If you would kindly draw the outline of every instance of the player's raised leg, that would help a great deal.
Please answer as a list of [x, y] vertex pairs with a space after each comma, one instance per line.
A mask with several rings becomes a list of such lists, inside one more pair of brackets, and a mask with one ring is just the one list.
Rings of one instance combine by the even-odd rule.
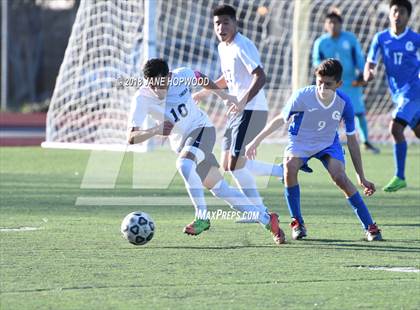
[[209, 189], [212, 194], [228, 203], [232, 208], [242, 213], [253, 214], [258, 214], [258, 219], [256, 220], [272, 233], [274, 241], [279, 245], [285, 242], [285, 237], [283, 232], [279, 225], [278, 215], [275, 213], [269, 213], [267, 208], [263, 205], [259, 206], [255, 206], [241, 191], [236, 188], [229, 186], [227, 182], [223, 178], [220, 172], [216, 166], [212, 166], [208, 171], [206, 177], [203, 182], [204, 186]]
[[343, 162], [330, 156], [328, 156], [326, 160], [327, 164], [327, 169], [331, 177], [334, 182], [344, 193], [349, 205], [351, 206], [360, 222], [366, 234], [366, 239], [369, 241], [375, 241], [382, 240], [382, 237], [380, 231], [377, 226], [374, 222], [365, 203], [364, 203], [363, 199], [351, 181], [346, 175]]
[[176, 166], [178, 171], [182, 177], [184, 181], [186, 189], [193, 204], [195, 208], [195, 220], [184, 228], [184, 233], [191, 235], [197, 235], [210, 228], [210, 222], [207, 216], [207, 207], [204, 196], [203, 184], [199, 176], [196, 171], [197, 168], [196, 157], [195, 155], [189, 152], [185, 152], [177, 159]]

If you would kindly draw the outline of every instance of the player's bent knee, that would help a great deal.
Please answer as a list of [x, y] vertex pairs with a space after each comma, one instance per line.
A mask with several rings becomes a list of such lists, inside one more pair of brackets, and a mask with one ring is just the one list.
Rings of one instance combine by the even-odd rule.
[[197, 165], [201, 163], [205, 158], [205, 156], [204, 152], [200, 149], [194, 146], [186, 145], [188, 146], [184, 146], [180, 152], [181, 155], [180, 158], [185, 158], [190, 159], [196, 162]]
[[395, 141], [399, 142], [403, 140], [404, 140], [404, 134], [405, 124], [403, 124], [403, 121], [399, 120], [393, 120], [391, 123], [389, 130]]
[[332, 175], [332, 178], [334, 182], [338, 187], [342, 188], [346, 188], [348, 184], [349, 180], [345, 173], [340, 171], [341, 172], [335, 173], [337, 174]]
[[246, 161], [240, 157], [231, 156], [229, 159], [229, 161], [227, 167], [228, 169], [225, 171], [233, 171], [237, 169], [240, 169], [244, 167]]
[[301, 164], [298, 162], [294, 160], [286, 160], [284, 167], [284, 171], [285, 175], [292, 174], [293, 174], [297, 173], [300, 168]]
[[414, 130], [413, 130], [416, 136], [416, 137], [420, 139], [420, 123], [418, 123]]

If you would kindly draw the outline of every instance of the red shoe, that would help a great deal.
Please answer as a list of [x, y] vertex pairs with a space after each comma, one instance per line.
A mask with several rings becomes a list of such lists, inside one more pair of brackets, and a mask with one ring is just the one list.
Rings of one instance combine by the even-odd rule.
[[279, 224], [278, 215], [275, 213], [269, 213], [270, 217], [270, 221], [266, 226], [267, 229], [272, 233], [274, 241], [275, 241], [277, 245], [283, 244], [286, 242], [285, 237], [285, 235], [283, 231], [280, 227]]
[[377, 226], [375, 222], [374, 224], [368, 225], [368, 229], [366, 232], [366, 240], [369, 241], [380, 241], [382, 240], [381, 231]]
[[296, 220], [298, 219], [292, 218], [292, 223], [291, 221], [290, 225], [292, 229], [292, 239], [295, 240], [302, 239], [302, 238], [307, 236], [306, 231], [306, 229], [304, 225], [298, 222], [300, 221]]
[[207, 220], [196, 219], [191, 223], [186, 226], [183, 231], [187, 234], [190, 235], [198, 235], [207, 230], [210, 228], [210, 222], [211, 221]]

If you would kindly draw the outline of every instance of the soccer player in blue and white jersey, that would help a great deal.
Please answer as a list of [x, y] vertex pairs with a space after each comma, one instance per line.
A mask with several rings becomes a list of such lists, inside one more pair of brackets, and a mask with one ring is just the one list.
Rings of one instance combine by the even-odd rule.
[[413, 31], [407, 25], [411, 14], [412, 8], [411, 3], [407, 0], [392, 0], [390, 3], [390, 11], [389, 16], [391, 28], [378, 33], [374, 37], [368, 55], [364, 73], [365, 82], [374, 79], [374, 70], [378, 61], [378, 55], [381, 54], [384, 63], [390, 91], [392, 96], [392, 100], [396, 107], [392, 114], [393, 118], [390, 124], [390, 131], [394, 140], [395, 175], [383, 189], [386, 192], [393, 192], [398, 190], [407, 186], [405, 178], [405, 165], [407, 150], [407, 144], [404, 134], [404, 130], [407, 125], [412, 129], [417, 137], [420, 138], [420, 34]]
[[[213, 9], [213, 18], [214, 30], [219, 40], [218, 50], [221, 64], [222, 76], [215, 82], [218, 87], [222, 89], [228, 88], [229, 94], [237, 98], [237, 103], [229, 108], [235, 113], [230, 113], [223, 138], [222, 153], [222, 165], [225, 171], [229, 171], [232, 175], [238, 186], [256, 205], [262, 205], [262, 199], [258, 191], [254, 175], [271, 175], [283, 178], [283, 166], [254, 160], [247, 160], [245, 156], [245, 147], [266, 125], [268, 110], [267, 102], [263, 87], [266, 81], [266, 76], [261, 62], [259, 53], [254, 43], [248, 38], [239, 32], [237, 26], [236, 12], [234, 8], [228, 5], [220, 5]], [[208, 92], [204, 90], [192, 95], [197, 102], [207, 97]], [[303, 169], [308, 172], [313, 171], [306, 165]]]
[[300, 208], [300, 188], [298, 182], [298, 172], [300, 167], [313, 157], [320, 160], [326, 168], [335, 184], [342, 190], [349, 204], [362, 224], [368, 241], [378, 240], [382, 239], [380, 231], [374, 222], [361, 196], [346, 174], [344, 156], [337, 131], [341, 120], [344, 120], [347, 136], [347, 143], [359, 185], [364, 189], [364, 193], [369, 196], [375, 192], [375, 185], [367, 180], [364, 174], [359, 146], [355, 134], [354, 112], [349, 97], [338, 89], [341, 85], [342, 67], [339, 61], [334, 59], [326, 59], [315, 69], [316, 81], [316, 86], [309, 86], [295, 92], [279, 115], [272, 120], [263, 130], [246, 148], [246, 154], [250, 159], [255, 157], [257, 148], [263, 139], [289, 121], [288, 145], [285, 150], [284, 158], [285, 178], [285, 197], [292, 219], [292, 238], [296, 240], [306, 236], [306, 230]]
[[368, 133], [368, 126], [365, 114], [366, 112], [363, 94], [363, 86], [367, 84], [363, 81], [363, 73], [365, 62], [363, 53], [359, 42], [354, 34], [351, 32], [341, 30], [343, 21], [342, 17], [336, 9], [326, 15], [324, 28], [327, 32], [318, 38], [314, 43], [312, 54], [312, 63], [314, 67], [318, 66], [323, 60], [330, 58], [334, 58], [339, 60], [343, 67], [343, 84], [340, 88], [351, 100], [356, 118], [356, 126], [358, 130], [359, 137], [365, 148], [375, 154], [379, 153], [379, 149], [372, 144], [369, 140]]
[[[255, 205], [239, 190], [229, 186], [222, 176], [218, 169], [219, 165], [213, 153], [216, 136], [215, 128], [208, 118], [205, 112], [199, 109], [191, 96], [191, 86], [198, 84], [214, 92], [224, 100], [230, 100], [231, 96], [222, 91], [210, 80], [201, 73], [187, 68], [179, 68], [170, 72], [168, 65], [165, 60], [156, 58], [147, 61], [142, 70], [147, 83], [140, 88], [133, 98], [129, 118], [129, 131], [128, 142], [132, 144], [141, 143], [155, 136], [168, 136], [171, 147], [178, 155], [176, 166], [183, 179], [190, 198], [196, 210], [196, 219], [184, 228], [185, 233], [191, 235], [197, 235], [210, 228], [210, 222], [207, 216], [207, 207], [204, 197], [203, 187], [207, 188], [215, 196], [225, 201], [234, 209], [241, 212], [254, 212], [259, 215], [257, 220], [271, 232], [276, 243], [281, 244], [285, 242], [284, 233], [280, 228], [277, 214], [268, 212], [264, 205]], [[142, 128], [147, 114], [158, 123], [153, 128]]]

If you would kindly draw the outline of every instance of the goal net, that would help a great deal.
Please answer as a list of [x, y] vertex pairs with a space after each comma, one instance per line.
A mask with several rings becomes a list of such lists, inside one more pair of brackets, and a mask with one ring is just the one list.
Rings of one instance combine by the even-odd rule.
[[[217, 52], [217, 42], [212, 23], [212, 8], [220, 4], [219, 0], [198, 1], [180, 0], [166, 1], [162, 0], [107, 0], [81, 0], [77, 15], [56, 83], [47, 118], [46, 146], [62, 145], [66, 147], [117, 146], [126, 144], [127, 120], [131, 98], [136, 90], [136, 79], [141, 77], [141, 66], [144, 61], [144, 1], [148, 1], [155, 6], [156, 14], [152, 17], [156, 28], [155, 47], [157, 56], [165, 58], [172, 68], [187, 66], [200, 71], [214, 79], [220, 76], [220, 64]], [[267, 77], [265, 89], [269, 105], [270, 117], [280, 112], [292, 91], [292, 82], [297, 86], [303, 86], [313, 81], [310, 57], [314, 40], [322, 34], [325, 15], [332, 5], [341, 11], [344, 20], [343, 29], [355, 33], [362, 45], [365, 55], [375, 33], [388, 27], [388, 1], [344, 0], [259, 1], [229, 0], [224, 2], [237, 8], [239, 30], [253, 41], [259, 50]], [[382, 63], [375, 81], [364, 90], [371, 140], [381, 142], [390, 140], [387, 128], [392, 108]], [[199, 105], [208, 112], [220, 133], [225, 121], [225, 110], [223, 104], [213, 96]], [[419, 15], [420, 0], [412, 0], [414, 10], [410, 22], [413, 29], [419, 29], [420, 21], [414, 17]], [[272, 136], [270, 142], [281, 141], [287, 135], [285, 129]]]

